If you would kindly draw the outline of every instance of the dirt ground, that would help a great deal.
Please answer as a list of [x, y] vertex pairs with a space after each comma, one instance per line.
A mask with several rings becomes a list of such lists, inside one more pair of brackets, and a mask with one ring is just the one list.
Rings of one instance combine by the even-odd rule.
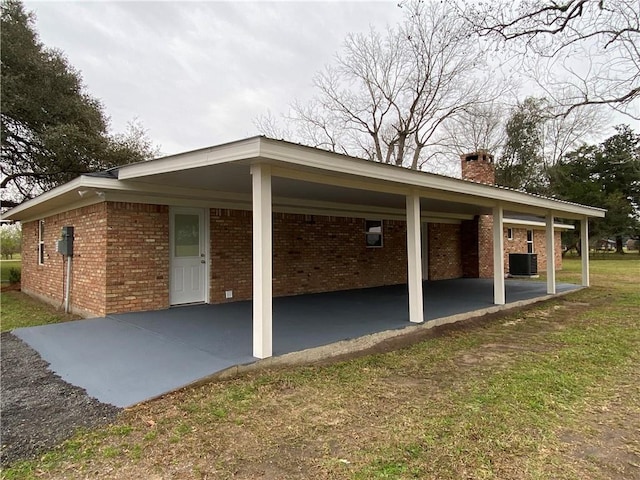
[[0, 335], [1, 370], [0, 385], [1, 416], [0, 423], [0, 436], [2, 443], [0, 454], [0, 463], [4, 466], [17, 460], [31, 458], [69, 437], [80, 427], [92, 427], [108, 423], [114, 420], [120, 409], [110, 405], [103, 404], [88, 396], [84, 390], [67, 383], [48, 369], [48, 363], [41, 359], [39, 355], [25, 343], [10, 333], [6, 332]]

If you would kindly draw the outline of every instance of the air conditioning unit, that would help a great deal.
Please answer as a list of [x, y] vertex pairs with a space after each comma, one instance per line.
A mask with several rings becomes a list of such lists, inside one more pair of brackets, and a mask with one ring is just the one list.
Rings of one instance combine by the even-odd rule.
[[537, 254], [531, 253], [509, 253], [509, 274], [512, 276], [533, 277], [538, 275], [537, 260]]

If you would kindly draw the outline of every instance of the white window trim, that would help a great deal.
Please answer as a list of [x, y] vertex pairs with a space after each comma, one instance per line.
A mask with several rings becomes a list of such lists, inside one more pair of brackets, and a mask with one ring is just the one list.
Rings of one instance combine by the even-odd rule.
[[[533, 229], [529, 230], [527, 230], [527, 253], [531, 253], [531, 254], [535, 253], [534, 248], [534, 236], [535, 234]], [[529, 231], [531, 234], [531, 239], [529, 242]], [[529, 251], [529, 244], [530, 246], [530, 250], [532, 251]]]
[[512, 240], [514, 239], [513, 232], [513, 228], [507, 228], [507, 238], [508, 240]]
[[44, 250], [45, 246], [44, 235], [43, 236], [45, 225], [45, 221], [42, 219], [38, 221], [38, 265], [44, 265]]
[[[373, 219], [365, 219], [365, 229], [364, 227], [365, 235], [365, 243], [367, 248], [382, 248], [384, 245], [384, 223], [382, 219]], [[374, 232], [368, 232], [366, 226], [367, 222], [380, 222], [380, 233]], [[369, 245], [366, 240], [368, 235], [375, 235], [379, 236], [380, 240], [380, 245]]]

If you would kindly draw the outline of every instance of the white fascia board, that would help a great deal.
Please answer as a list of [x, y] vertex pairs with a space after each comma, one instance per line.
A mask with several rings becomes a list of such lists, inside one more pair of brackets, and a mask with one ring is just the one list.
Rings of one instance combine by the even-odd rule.
[[[537, 229], [546, 229], [546, 223], [541, 221], [535, 221], [516, 219], [504, 218], [504, 226], [529, 226], [534, 227]], [[560, 223], [554, 223], [554, 228], [564, 230], [573, 230], [576, 228], [572, 225]]]
[[248, 139], [189, 152], [169, 156], [153, 160], [123, 166], [118, 169], [118, 180], [132, 179], [177, 171], [209, 166], [254, 158], [258, 155], [261, 137], [254, 137]]
[[80, 199], [72, 204], [71, 207], [67, 205], [49, 209], [44, 214], [25, 212], [25, 216], [22, 216], [19, 221], [25, 223], [41, 219], [66, 212], [72, 209], [77, 209], [104, 202], [106, 198], [95, 195]]
[[[24, 214], [23, 218], [29, 217], [29, 211], [45, 203], [72, 192], [88, 189], [107, 189], [112, 187], [117, 184], [117, 180], [108, 178], [94, 177], [83, 175], [48, 191], [15, 207], [2, 215], [1, 219], [16, 220], [20, 214]], [[73, 209], [76, 203], [84, 203], [78, 195], [78, 202], [73, 202], [72, 207]]]
[[516, 208], [520, 206], [528, 206], [565, 213], [594, 217], [604, 217], [606, 210], [536, 196], [499, 187], [410, 170], [354, 158], [329, 152], [325, 152], [307, 147], [294, 145], [266, 138], [260, 138], [260, 157], [267, 160], [273, 160], [306, 167], [327, 170], [342, 174], [390, 182], [409, 190], [416, 187], [456, 194], [469, 195], [483, 200], [488, 198], [495, 205], [501, 202], [508, 202]]

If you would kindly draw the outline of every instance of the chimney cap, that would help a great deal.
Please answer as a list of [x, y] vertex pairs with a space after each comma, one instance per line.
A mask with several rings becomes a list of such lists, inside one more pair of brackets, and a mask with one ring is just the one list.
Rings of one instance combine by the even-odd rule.
[[477, 150], [479, 151], [463, 154], [461, 156], [461, 160], [466, 161], [480, 161], [488, 163], [494, 163], [494, 157], [486, 150]]

